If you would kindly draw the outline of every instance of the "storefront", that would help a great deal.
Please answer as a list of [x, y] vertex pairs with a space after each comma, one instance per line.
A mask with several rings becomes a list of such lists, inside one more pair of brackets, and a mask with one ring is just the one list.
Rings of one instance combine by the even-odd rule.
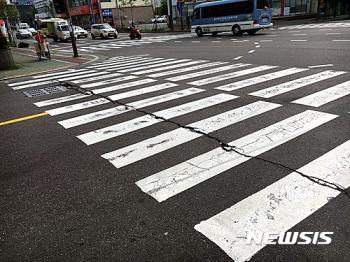
[[114, 27], [113, 15], [112, 10], [113, 9], [102, 9], [102, 11], [103, 23], [107, 23], [113, 27]]

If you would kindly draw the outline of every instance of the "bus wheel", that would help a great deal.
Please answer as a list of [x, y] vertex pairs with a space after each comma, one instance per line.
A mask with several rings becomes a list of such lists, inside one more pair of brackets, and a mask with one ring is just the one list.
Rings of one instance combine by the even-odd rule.
[[232, 30], [233, 31], [233, 35], [237, 36], [242, 35], [242, 33], [241, 28], [237, 25], [235, 25]]
[[196, 33], [198, 37], [199, 36], [202, 37], [203, 35], [202, 29], [199, 27], [196, 29]]
[[258, 30], [250, 30], [246, 32], [249, 34], [250, 35], [254, 35]]
[[213, 32], [212, 34], [213, 36], [217, 36], [218, 32]]

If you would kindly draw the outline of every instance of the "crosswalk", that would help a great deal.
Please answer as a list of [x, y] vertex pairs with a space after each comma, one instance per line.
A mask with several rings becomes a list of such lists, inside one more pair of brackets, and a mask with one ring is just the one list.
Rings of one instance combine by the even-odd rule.
[[325, 23], [307, 24], [297, 25], [280, 27], [279, 29], [289, 29], [287, 30], [294, 29], [319, 29], [338, 28], [350, 28], [350, 22], [328, 22], [330, 23]]
[[[162, 43], [167, 41], [172, 40], [187, 38], [194, 37], [190, 34], [177, 34], [175, 35], [166, 35], [150, 37], [144, 37], [140, 40], [136, 40], [114, 39], [110, 40], [98, 41], [98, 43], [89, 44], [85, 43], [81, 43], [77, 42], [77, 48], [79, 52], [83, 52], [92, 53], [95, 51], [106, 51], [130, 47], [146, 45], [154, 43]], [[73, 49], [69, 46], [64, 47], [62, 46], [58, 46], [53, 49], [59, 51], [73, 52]]]
[[[185, 145], [201, 138], [207, 138], [217, 142], [216, 147], [174, 165], [135, 181], [137, 188], [158, 202], [170, 201], [184, 192], [194, 190], [202, 183], [221, 175], [243, 163], [257, 159], [264, 153], [272, 151], [317, 130], [342, 116], [323, 110], [322, 106], [343, 99], [349, 101], [350, 89], [350, 72], [307, 68], [283, 68], [273, 65], [258, 65], [201, 60], [131, 56], [118, 56], [83, 68], [36, 76], [22, 81], [16, 80], [7, 84], [14, 90], [20, 91], [39, 86], [56, 86], [67, 80], [87, 92], [65, 94], [61, 93], [35, 98], [34, 105], [45, 110], [53, 117], [59, 116], [58, 124], [66, 130], [80, 126], [85, 131], [75, 136], [88, 147], [125, 136], [132, 138], [135, 132], [156, 126], [163, 122], [172, 123], [173, 129], [142, 137], [140, 141], [106, 152], [98, 152], [103, 159], [119, 169], [141, 162], [147, 165], [149, 159], [163, 158], [161, 153], [171, 149], [187, 154], [180, 149]], [[243, 240], [248, 231], [287, 231], [326, 204], [329, 196], [336, 196], [341, 192], [314, 183], [296, 172], [292, 173], [215, 215], [195, 225], [194, 229], [213, 241], [235, 261], [245, 261], [262, 249], [261, 245], [246, 245]], [[325, 180], [345, 188], [350, 186], [350, 155], [350, 141], [344, 141], [339, 146], [300, 168], [298, 172]], [[226, 146], [235, 150], [223, 150], [219, 135], [222, 130], [234, 130], [235, 125], [254, 120], [259, 128], [229, 142]], [[300, 113], [291, 113], [286, 117], [269, 124], [262, 123], [259, 118], [277, 114], [289, 105], [301, 105]], [[103, 126], [93, 130], [88, 124], [108, 119]], [[127, 113], [134, 111], [143, 114], [136, 117], [128, 117]], [[293, 95], [289, 101], [279, 98], [288, 93]], [[182, 124], [181, 118], [189, 117], [193, 120]], [[117, 116], [124, 114], [126, 120], [119, 121]], [[310, 199], [310, 194], [321, 196]], [[296, 208], [302, 211], [292, 215]], [[256, 223], [250, 223], [255, 217]], [[242, 93], [247, 98], [241, 99]], [[273, 215], [274, 221], [268, 218]], [[313, 92], [304, 91], [309, 88]], [[345, 113], [349, 114], [349, 107]]]

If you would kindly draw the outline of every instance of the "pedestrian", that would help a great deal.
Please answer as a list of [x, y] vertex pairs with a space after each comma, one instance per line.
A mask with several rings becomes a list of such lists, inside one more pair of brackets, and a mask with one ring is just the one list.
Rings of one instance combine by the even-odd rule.
[[189, 12], [186, 17], [186, 22], [188, 31], [190, 28], [191, 18]]

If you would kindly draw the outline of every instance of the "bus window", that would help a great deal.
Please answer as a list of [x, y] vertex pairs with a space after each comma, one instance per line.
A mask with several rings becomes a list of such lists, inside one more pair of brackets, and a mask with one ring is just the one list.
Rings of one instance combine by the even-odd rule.
[[200, 9], [195, 9], [193, 13], [193, 19], [200, 19]]
[[273, 8], [272, 7], [272, 0], [257, 0], [257, 9]]

